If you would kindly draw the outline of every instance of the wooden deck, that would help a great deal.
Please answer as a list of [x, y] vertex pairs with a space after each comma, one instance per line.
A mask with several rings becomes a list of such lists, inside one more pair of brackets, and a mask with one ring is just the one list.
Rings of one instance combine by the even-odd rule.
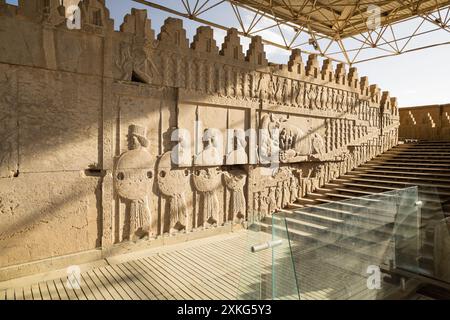
[[[132, 254], [106, 259], [106, 265], [81, 272], [81, 289], [71, 289], [66, 285], [67, 277], [50, 278], [28, 283], [9, 281], [9, 288], [0, 283], [0, 299], [33, 300], [117, 300], [178, 299], [182, 300], [211, 299], [248, 299], [271, 298], [273, 288], [277, 289], [276, 296], [280, 299], [299, 299], [288, 244], [279, 248], [276, 257], [276, 287], [272, 272], [272, 255], [270, 250], [255, 254], [250, 252], [250, 245], [270, 239], [270, 234], [243, 230], [238, 232], [171, 246], [167, 248]], [[331, 264], [325, 265], [319, 261], [316, 269], [302, 270], [300, 279], [306, 279], [301, 285], [301, 299], [372, 298], [365, 287], [366, 279], [357, 274], [351, 274], [352, 282], [359, 281], [361, 287], [350, 295], [342, 292], [342, 282], [350, 279], [341, 277], [343, 271]], [[305, 277], [305, 272], [309, 273], [309, 282]], [[335, 268], [325, 272], [326, 268]]]

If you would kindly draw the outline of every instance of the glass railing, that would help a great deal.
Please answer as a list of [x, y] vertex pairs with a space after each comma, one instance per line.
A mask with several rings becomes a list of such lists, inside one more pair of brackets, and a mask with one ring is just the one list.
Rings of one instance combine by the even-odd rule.
[[286, 224], [283, 219], [272, 219], [272, 216], [262, 217], [255, 215], [253, 219], [249, 220], [247, 230], [244, 237], [244, 250], [238, 253], [242, 262], [236, 299], [253, 300], [268, 300], [281, 299], [285, 300], [290, 299], [298, 300], [300, 298], [296, 280], [297, 280], [292, 259], [292, 253]]
[[440, 202], [439, 193], [434, 190], [412, 187], [377, 194], [327, 203], [316, 206], [301, 207], [276, 213], [268, 217], [258, 218], [249, 222], [241, 275], [238, 298], [243, 299], [386, 299], [404, 297], [410, 283], [418, 284], [428, 279], [449, 282], [450, 264], [450, 238], [448, 234], [448, 228]]

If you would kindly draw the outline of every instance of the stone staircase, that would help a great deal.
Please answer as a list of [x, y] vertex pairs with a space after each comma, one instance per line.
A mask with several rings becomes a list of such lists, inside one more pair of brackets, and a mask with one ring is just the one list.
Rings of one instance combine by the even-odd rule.
[[[401, 263], [413, 266], [418, 273], [433, 277], [434, 263], [433, 258], [434, 224], [450, 214], [450, 140], [438, 142], [421, 142], [409, 144], [400, 144], [375, 158], [319, 188], [294, 204], [271, 217], [266, 217], [261, 223], [261, 228], [269, 232], [286, 233], [286, 226], [293, 246], [292, 251], [293, 258], [300, 266], [307, 259], [316, 259], [332, 264], [337, 268], [362, 274], [368, 263], [392, 263], [395, 254], [394, 246], [401, 249], [402, 254]], [[402, 211], [406, 216], [411, 212], [411, 217], [403, 222], [401, 236], [396, 238], [394, 244], [395, 202], [391, 203], [389, 194], [379, 194], [413, 186], [419, 187], [419, 200], [422, 201], [420, 224], [415, 217], [415, 201], [406, 201]], [[421, 234], [420, 249], [417, 255], [417, 229]], [[415, 249], [407, 249], [412, 245], [416, 245]]]

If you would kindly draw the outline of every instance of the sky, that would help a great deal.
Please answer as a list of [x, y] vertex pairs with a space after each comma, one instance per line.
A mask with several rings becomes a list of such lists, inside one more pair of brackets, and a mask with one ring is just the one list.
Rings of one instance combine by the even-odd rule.
[[[450, 103], [450, 45], [441, 46], [357, 64], [359, 76], [368, 76], [370, 84], [377, 84], [383, 91], [388, 90], [392, 96], [397, 97], [401, 107]], [[106, 4], [115, 23], [115, 30], [119, 29], [125, 15], [130, 12], [132, 7], [147, 10], [152, 23], [152, 28], [158, 33], [166, 18], [173, 15], [135, 2], [131, 0], [106, 0]], [[222, 5], [215, 11], [211, 10], [210, 19], [220, 24], [238, 26], [237, 21], [231, 11], [224, 10]], [[287, 63], [290, 53], [286, 50], [269, 46], [265, 46], [267, 57], [271, 63]], [[183, 24], [191, 41], [199, 24], [184, 18]], [[177, 9], [182, 9], [180, 0], [166, 0], [159, 3], [164, 2], [166, 6]], [[415, 45], [426, 45], [437, 34], [431, 33], [426, 35], [427, 39], [417, 38]], [[223, 41], [226, 31], [215, 29], [215, 38], [219, 47]], [[248, 47], [249, 39], [243, 37], [241, 41], [245, 53]], [[267, 31], [264, 37], [274, 39], [278, 36]], [[445, 42], [450, 40], [449, 32], [445, 34]], [[415, 28], [404, 23], [403, 29], [411, 28]], [[17, 4], [17, 0], [7, 0], [8, 3]], [[243, 19], [251, 18], [244, 15]]]

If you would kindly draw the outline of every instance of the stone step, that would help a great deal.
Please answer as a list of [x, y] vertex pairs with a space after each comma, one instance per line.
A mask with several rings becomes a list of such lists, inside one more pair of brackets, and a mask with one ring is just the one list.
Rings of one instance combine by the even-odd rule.
[[[318, 237], [315, 235], [301, 230], [289, 229], [288, 231], [290, 244], [295, 243], [300, 246], [292, 250], [293, 255], [303, 254], [320, 250], [324, 248], [332, 249], [332, 252], [341, 254], [345, 253], [350, 254], [355, 258], [360, 259], [367, 259], [373, 258], [373, 253], [369, 250], [363, 250], [378, 243], [367, 241], [360, 239], [358, 239], [357, 243], [355, 238], [350, 238], [337, 239], [334, 241], [327, 242], [323, 237]], [[263, 221], [259, 223], [261, 230], [270, 233], [275, 232], [275, 234], [283, 235], [287, 232], [284, 227], [277, 225], [273, 226], [272, 224]]]
[[415, 177], [396, 175], [384, 175], [375, 173], [371, 173], [353, 172], [353, 171], [341, 176], [342, 177], [349, 177], [349, 178], [353, 177], [357, 178], [368, 177], [378, 179], [388, 178], [389, 179], [395, 179], [396, 181], [403, 180], [408, 182], [415, 183], [415, 181], [419, 182], [424, 181], [430, 182], [433, 181], [437, 183], [430, 184], [437, 187], [444, 186], [444, 188], [450, 188], [450, 179], [434, 178]]
[[399, 161], [394, 159], [392, 160], [373, 159], [369, 161], [369, 164], [374, 164], [378, 165], [382, 164], [389, 165], [399, 165], [410, 168], [421, 167], [426, 167], [430, 166], [434, 168], [441, 167], [445, 168], [443, 169], [447, 169], [450, 167], [448, 163], [429, 163], [419, 162], [421, 163], [415, 162], [409, 162], [403, 161], [399, 162]]
[[[341, 185], [344, 188], [333, 188], [333, 190], [346, 191], [350, 192], [357, 191], [364, 194], [369, 195], [374, 195], [382, 193], [399, 189], [400, 188], [381, 185], [367, 184], [363, 184], [354, 182], [350, 182], [353, 180], [345, 180], [349, 182], [342, 182]], [[419, 192], [418, 199], [429, 204], [441, 204], [442, 200], [438, 196], [438, 192], [424, 190], [423, 192]], [[375, 189], [380, 191], [369, 191], [365, 189]], [[362, 190], [357, 190], [351, 188], [358, 188], [364, 189]], [[430, 194], [432, 196], [426, 196]], [[347, 187], [352, 187], [348, 189]]]
[[[420, 182], [397, 181], [391, 180], [385, 180], [373, 179], [353, 177], [347, 177], [345, 175], [335, 180], [345, 182], [349, 180], [353, 181], [357, 181], [373, 183], [392, 185], [398, 185], [404, 187], [412, 186], [425, 187], [429, 187], [439, 189], [450, 189], [450, 185], [440, 184], [436, 184]], [[446, 192], [438, 190], [440, 195], [450, 196], [450, 192]]]
[[293, 219], [297, 221], [309, 223], [319, 226], [319, 228], [332, 228], [336, 227], [341, 228], [344, 224], [353, 227], [358, 228], [359, 231], [370, 231], [393, 223], [393, 219], [386, 219], [385, 221], [372, 219], [367, 219], [363, 216], [357, 216], [348, 214], [340, 219], [327, 215], [327, 211], [318, 211], [313, 208], [304, 209], [288, 210], [282, 210], [277, 215], [282, 215], [288, 219]]
[[379, 156], [376, 158], [381, 159], [393, 159], [391, 158], [400, 159], [418, 159], [441, 160], [444, 162], [450, 161], [450, 156], [443, 155], [439, 154], [424, 153], [420, 154], [414, 153], [397, 153], [393, 154], [389, 153], [385, 153]]
[[386, 155], [434, 155], [449, 156], [450, 158], [450, 147], [449, 149], [432, 151], [409, 150], [400, 150], [392, 149], [384, 153]]
[[328, 203], [324, 205], [324, 204], [318, 206], [314, 204], [308, 204], [300, 208], [294, 210], [292, 211], [301, 210], [306, 210], [309, 212], [330, 218], [344, 221], [349, 220], [365, 220], [374, 223], [381, 224], [392, 223], [393, 217], [385, 212], [383, 211], [376, 211], [377, 215], [372, 213], [375, 212], [364, 206], [356, 206], [350, 203], [346, 203], [337, 201], [333, 201]]
[[381, 161], [387, 163], [398, 162], [402, 162], [409, 165], [414, 165], [418, 163], [417, 160], [422, 165], [450, 165], [450, 160], [438, 159], [426, 159], [422, 158], [400, 157], [387, 157], [379, 156], [369, 161], [372, 162], [379, 162]]
[[368, 168], [358, 167], [354, 169], [349, 173], [352, 173], [382, 174], [391, 176], [392, 175], [399, 175], [407, 177], [411, 176], [415, 177], [420, 176], [422, 180], [423, 179], [427, 179], [427, 181], [429, 177], [433, 179], [436, 178], [441, 177], [445, 179], [443, 180], [447, 180], [450, 181], [450, 173], [446, 174], [445, 173], [429, 172], [416, 172], [406, 171], [390, 170], [378, 168]]
[[[411, 167], [406, 167], [404, 168], [400, 166], [390, 164], [382, 163], [373, 163], [370, 162], [363, 164], [357, 168], [376, 168], [398, 170], [411, 170]], [[413, 168], [415, 173], [415, 171], [426, 172], [437, 172], [444, 173], [449, 172], [450, 174], [450, 168], [439, 168], [419, 167], [415, 167], [417, 168]]]

